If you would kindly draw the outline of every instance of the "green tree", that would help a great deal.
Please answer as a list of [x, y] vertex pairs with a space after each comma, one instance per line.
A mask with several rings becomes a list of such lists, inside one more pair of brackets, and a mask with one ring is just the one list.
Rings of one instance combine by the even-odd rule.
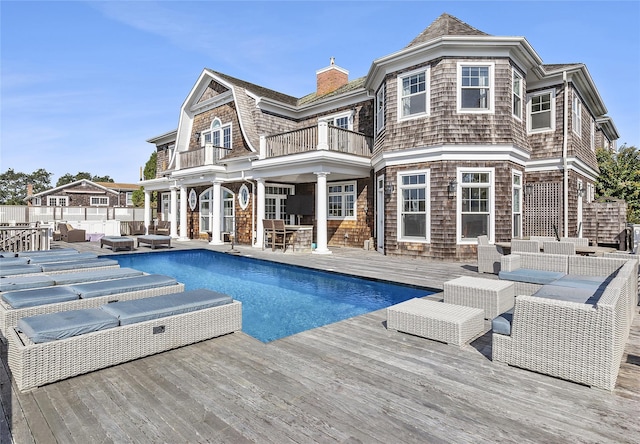
[[[150, 180], [156, 178], [157, 158], [157, 153], [155, 150], [151, 155], [149, 159], [146, 163], [143, 172], [143, 176], [144, 180]], [[133, 202], [136, 207], [144, 207], [144, 187], [139, 187], [141, 188], [133, 192], [132, 198]], [[153, 192], [151, 195], [151, 207], [156, 209], [157, 205], [157, 193]]]
[[30, 174], [20, 172], [16, 172], [10, 168], [5, 172], [0, 175], [0, 204], [9, 205], [25, 205], [25, 199], [27, 196], [27, 185], [32, 183], [34, 195], [51, 187], [51, 178], [52, 174], [43, 169], [39, 169]]
[[113, 183], [114, 181], [109, 175], [103, 176], [93, 175], [87, 172], [79, 172], [75, 175], [68, 173], [60, 177], [56, 183], [56, 187], [64, 185], [84, 179], [90, 180], [94, 182], [109, 182]]
[[596, 151], [596, 155], [600, 171], [600, 175], [596, 183], [596, 197], [611, 197], [625, 200], [627, 204], [627, 221], [634, 223], [640, 223], [640, 153], [636, 147], [624, 145], [615, 152], [601, 148]]

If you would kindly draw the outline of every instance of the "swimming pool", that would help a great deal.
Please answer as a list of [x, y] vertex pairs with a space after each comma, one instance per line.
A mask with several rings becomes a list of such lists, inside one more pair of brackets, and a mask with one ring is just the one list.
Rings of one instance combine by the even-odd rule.
[[430, 290], [357, 278], [336, 273], [331, 273], [206, 250], [164, 252], [118, 255], [109, 257], [117, 260], [122, 267], [130, 267], [143, 271], [171, 276], [184, 283], [186, 289], [206, 288], [227, 294], [243, 303], [243, 331], [263, 342], [268, 342], [310, 329], [387, 307], [412, 298], [432, 294]]

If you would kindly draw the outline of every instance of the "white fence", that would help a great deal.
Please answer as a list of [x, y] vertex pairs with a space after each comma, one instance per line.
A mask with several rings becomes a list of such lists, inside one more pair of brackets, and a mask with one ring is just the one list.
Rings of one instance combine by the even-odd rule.
[[[102, 207], [44, 207], [0, 205], [0, 223], [6, 223], [10, 224], [21, 223], [32, 223], [37, 222], [46, 223], [64, 221], [107, 221], [111, 220], [124, 221], [144, 221], [144, 208]], [[156, 217], [153, 213], [150, 218]]]

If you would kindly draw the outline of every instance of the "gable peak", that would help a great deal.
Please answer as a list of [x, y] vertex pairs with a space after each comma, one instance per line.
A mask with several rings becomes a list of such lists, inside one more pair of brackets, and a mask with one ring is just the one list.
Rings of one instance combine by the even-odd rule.
[[456, 35], [461, 36], [467, 36], [471, 35], [480, 36], [485, 36], [490, 35], [471, 26], [457, 18], [447, 13], [443, 13], [435, 20], [423, 31], [407, 45], [407, 48], [444, 36], [452, 36]]

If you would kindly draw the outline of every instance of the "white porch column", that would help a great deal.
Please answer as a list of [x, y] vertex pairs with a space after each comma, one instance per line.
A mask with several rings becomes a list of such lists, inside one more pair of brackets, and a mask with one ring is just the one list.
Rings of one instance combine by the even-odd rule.
[[212, 238], [210, 242], [211, 245], [222, 245], [224, 242], [221, 236], [221, 208], [222, 204], [221, 199], [221, 181], [213, 181], [212, 197], [211, 206], [212, 206], [211, 211], [212, 211], [211, 224]]
[[327, 247], [327, 175], [331, 173], [324, 172], [315, 173], [317, 176], [317, 184], [316, 197], [317, 203], [316, 213], [317, 227], [317, 242], [316, 249], [312, 252], [315, 254], [330, 254], [332, 253]]
[[[181, 185], [180, 188], [180, 232], [178, 240], [181, 241], [189, 241], [188, 235], [187, 218], [187, 199], [188, 201], [187, 192], [187, 188], [185, 185]], [[171, 216], [174, 218], [176, 216]]]
[[173, 239], [177, 239], [178, 237], [177, 229], [178, 225], [177, 214], [177, 186], [174, 185], [170, 187], [170, 235]]
[[150, 205], [151, 199], [151, 192], [147, 190], [144, 190], [144, 224], [145, 234], [148, 234], [148, 228], [150, 224], [151, 220], [151, 209]]
[[264, 231], [263, 220], [265, 217], [266, 212], [265, 209], [265, 181], [261, 178], [256, 178], [257, 186], [257, 223], [256, 242], [253, 246], [261, 248], [264, 244]]

